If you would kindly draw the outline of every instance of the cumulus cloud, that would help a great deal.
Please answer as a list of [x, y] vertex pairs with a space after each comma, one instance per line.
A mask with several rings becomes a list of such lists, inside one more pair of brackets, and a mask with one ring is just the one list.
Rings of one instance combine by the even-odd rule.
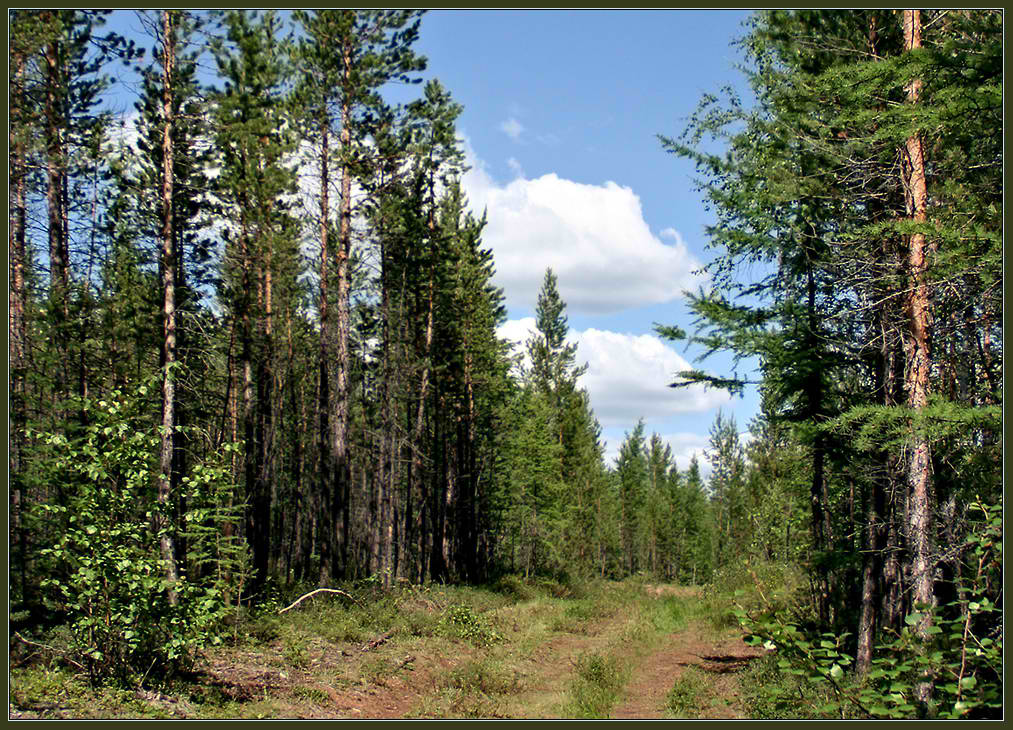
[[670, 445], [675, 463], [680, 472], [684, 472], [689, 468], [692, 458], [696, 456], [702, 474], [706, 479], [713, 470], [705, 451], [709, 448], [709, 437], [703, 434], [686, 432], [677, 432], [679, 433], [665, 434], [661, 435], [662, 440]]
[[673, 227], [669, 227], [662, 230], [659, 235], [662, 237], [671, 239], [680, 245], [685, 245], [684, 239], [681, 233]]
[[525, 128], [516, 118], [510, 116], [510, 118], [500, 123], [499, 128], [513, 140], [518, 140]]
[[471, 169], [463, 176], [463, 186], [475, 211], [488, 211], [488, 223], [482, 238], [493, 250], [497, 269], [496, 284], [504, 288], [509, 307], [533, 308], [545, 269], [550, 266], [558, 276], [560, 293], [572, 313], [602, 314], [671, 301], [702, 283], [693, 271], [701, 265], [680, 238], [669, 244], [653, 233], [644, 219], [640, 199], [632, 189], [610, 181], [600, 185], [582, 184], [550, 173], [531, 180], [520, 176], [503, 186], [492, 179], [465, 139], [463, 144]]
[[[650, 334], [634, 335], [590, 328], [582, 331], [571, 330], [567, 339], [577, 344], [577, 363], [589, 366], [578, 383], [587, 389], [597, 418], [604, 428], [632, 428], [641, 417], [649, 424], [684, 414], [708, 411], [730, 401], [727, 392], [705, 389], [701, 384], [678, 390], [668, 387], [676, 372], [691, 369], [690, 364], [660, 338]], [[498, 330], [499, 336], [514, 343], [515, 353], [520, 353], [526, 367], [525, 343], [536, 328], [533, 316], [506, 321]]]
[[641, 416], [648, 424], [682, 414], [708, 411], [731, 400], [726, 392], [695, 385], [682, 389], [668, 388], [676, 372], [691, 369], [691, 365], [661, 339], [651, 334], [635, 335], [591, 328], [574, 334], [578, 345], [577, 358], [588, 363], [588, 371], [582, 376], [581, 385], [587, 388], [597, 417], [603, 426], [632, 426]]

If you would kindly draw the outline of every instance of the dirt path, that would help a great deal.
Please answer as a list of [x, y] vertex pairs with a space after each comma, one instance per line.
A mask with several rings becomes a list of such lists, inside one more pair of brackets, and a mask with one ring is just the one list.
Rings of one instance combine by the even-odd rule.
[[[696, 701], [688, 713], [678, 716], [708, 719], [736, 719], [743, 718], [737, 673], [744, 669], [749, 661], [762, 654], [762, 650], [746, 646], [735, 631], [715, 638], [712, 630], [698, 623], [691, 625], [684, 630], [668, 635], [658, 648], [642, 659], [635, 669], [625, 692], [626, 701], [617, 706], [610, 715], [614, 719], [657, 719], [672, 718], [666, 711], [667, 696], [674, 684], [688, 672], [695, 674]], [[662, 595], [663, 590], [656, 590], [655, 595]]]
[[611, 719], [666, 719], [666, 699], [676, 680], [684, 675], [688, 668], [699, 668], [705, 685], [699, 695], [700, 704], [695, 709], [695, 717], [710, 719], [731, 719], [742, 718], [736, 673], [762, 652], [746, 646], [735, 636], [716, 642], [702, 639], [692, 627], [684, 631], [669, 635], [663, 647], [647, 656], [635, 670], [625, 692], [627, 700], [612, 711]]
[[[316, 636], [311, 631], [280, 633], [271, 640], [217, 648], [178, 691], [168, 696], [157, 690], [93, 697], [84, 704], [61, 694], [45, 705], [24, 690], [21, 706], [10, 705], [11, 718], [97, 718], [101, 717], [351, 719], [438, 718], [560, 718], [573, 711], [571, 690], [580, 657], [593, 653], [611, 656], [633, 668], [621, 700], [611, 709], [611, 719], [742, 718], [738, 672], [760, 652], [745, 646], [735, 631], [718, 632], [699, 612], [683, 629], [660, 636], [645, 628], [655, 614], [641, 605], [634, 611], [612, 611], [590, 621], [563, 604], [534, 600], [509, 605], [491, 619], [503, 640], [488, 647], [428, 634], [412, 637], [381, 635], [374, 641], [336, 641]], [[699, 590], [673, 586], [646, 586], [647, 594], [660, 601], [670, 595], [684, 597], [691, 608]], [[674, 713], [667, 707], [670, 691], [679, 683], [683, 703]]]

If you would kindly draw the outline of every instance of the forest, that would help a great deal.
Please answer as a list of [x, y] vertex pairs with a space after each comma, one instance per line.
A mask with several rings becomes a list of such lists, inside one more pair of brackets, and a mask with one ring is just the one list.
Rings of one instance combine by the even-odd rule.
[[[609, 464], [554, 271], [546, 270], [535, 307], [536, 328], [520, 354], [496, 334], [507, 315], [491, 251], [460, 183], [466, 164], [456, 125], [462, 108], [439, 80], [419, 81], [428, 62], [417, 50], [421, 10], [143, 11], [144, 37], [128, 38], [104, 29], [110, 10], [9, 10], [9, 619], [12, 664], [56, 663], [94, 681], [142, 686], [190, 671], [240, 623], [323, 588], [346, 597], [416, 595], [428, 586], [512, 586], [517, 595], [552, 584], [565, 594], [634, 580], [701, 588], [750, 645], [765, 650], [763, 680], [780, 699], [752, 711], [766, 717], [994, 718], [1002, 716], [1003, 18], [1001, 10], [756, 11], [739, 41], [752, 100], [726, 89], [705, 95], [684, 129], [658, 130], [659, 166], [669, 153], [696, 165], [695, 186], [708, 210], [709, 288], [687, 294], [697, 327], [656, 326], [662, 337], [760, 368], [671, 373], [673, 399], [688, 385], [761, 393], [762, 409], [748, 425], [720, 412], [710, 428], [709, 472], [696, 459], [680, 471], [670, 447], [641, 420]], [[109, 106], [115, 77], [128, 67], [139, 75], [129, 124]], [[410, 101], [392, 101], [393, 86], [412, 89]], [[458, 610], [449, 624], [479, 626]]]

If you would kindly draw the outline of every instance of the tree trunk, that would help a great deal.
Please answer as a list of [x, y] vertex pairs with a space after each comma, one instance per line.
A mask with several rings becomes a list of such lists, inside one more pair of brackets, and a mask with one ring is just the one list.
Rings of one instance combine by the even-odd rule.
[[339, 219], [339, 239], [336, 255], [337, 318], [336, 327], [336, 366], [333, 370], [334, 385], [331, 430], [331, 447], [334, 472], [333, 481], [332, 507], [336, 518], [340, 515], [340, 526], [334, 535], [340, 555], [342, 574], [347, 564], [350, 505], [350, 472], [348, 458], [349, 392], [350, 281], [348, 262], [351, 245], [351, 170], [347, 157], [351, 150], [351, 103], [347, 92], [351, 70], [351, 59], [347, 47], [344, 52], [344, 76], [346, 91], [342, 98], [340, 143], [343, 157], [341, 167], [341, 195]]
[[[932, 323], [927, 275], [929, 248], [925, 235], [919, 232], [909, 235], [907, 260], [909, 283], [907, 302], [908, 328], [905, 346], [907, 358], [906, 385], [908, 406], [917, 412], [927, 406], [931, 363], [929, 351]], [[910, 505], [909, 528], [911, 544], [913, 599], [915, 603], [931, 604], [933, 600], [932, 530], [933, 488], [930, 444], [923, 436], [915, 436], [908, 465], [908, 482]], [[920, 134], [915, 133], [907, 140], [903, 157], [903, 172], [907, 214], [912, 223], [926, 222], [927, 195], [923, 147]], [[910, 50], [921, 47], [920, 10], [904, 10], [905, 49]], [[915, 105], [918, 101], [922, 82], [916, 78], [908, 86], [908, 102]]]
[[28, 131], [24, 122], [25, 113], [23, 87], [25, 61], [23, 53], [15, 53], [10, 61], [12, 67], [9, 138], [9, 201], [9, 360], [10, 364], [9, 463], [11, 490], [11, 530], [19, 545], [17, 564], [19, 572], [22, 601], [27, 589], [27, 537], [21, 517], [25, 499], [21, 460], [21, 453], [26, 422], [24, 377], [26, 362], [27, 342], [25, 282], [25, 230], [26, 216], [25, 193], [25, 158], [24, 139]]
[[54, 370], [55, 397], [59, 402], [66, 394], [67, 372], [67, 324], [69, 317], [69, 269], [64, 210], [65, 152], [63, 134], [65, 120], [60, 97], [64, 94], [60, 47], [59, 40], [53, 39], [45, 47], [46, 79], [45, 94], [48, 233], [50, 268], [50, 312], [53, 319], [54, 340], [60, 362]]
[[[930, 441], [916, 431], [913, 435], [907, 470], [908, 502], [908, 539], [910, 547], [910, 572], [913, 604], [926, 606], [934, 604], [933, 523], [933, 489]], [[909, 234], [907, 257], [908, 293], [906, 297], [907, 325], [905, 348], [907, 359], [905, 378], [908, 407], [917, 412], [927, 406], [931, 363], [929, 350], [932, 324], [927, 272], [930, 249], [923, 232]], [[910, 221], [919, 224], [926, 222], [927, 195], [923, 144], [920, 133], [915, 132], [907, 140], [902, 155], [902, 181], [905, 192], [906, 213]], [[921, 47], [921, 19], [919, 10], [903, 10], [905, 50], [909, 52]], [[907, 85], [907, 102], [913, 105], [918, 103], [922, 84], [920, 79], [914, 79]], [[931, 683], [920, 683], [917, 692], [919, 701], [927, 702], [931, 696]], [[927, 613], [916, 627], [919, 634], [927, 639], [931, 620]]]
[[160, 532], [161, 555], [165, 565], [169, 603], [176, 606], [178, 598], [175, 586], [178, 580], [173, 528], [168, 522], [172, 497], [178, 490], [179, 476], [174, 469], [174, 449], [176, 393], [173, 369], [176, 362], [175, 255], [173, 228], [173, 116], [172, 98], [173, 68], [175, 57], [174, 33], [170, 11], [163, 10], [163, 65], [162, 204], [162, 259], [164, 356], [162, 425], [158, 500], [162, 513], [155, 522]]
[[[818, 553], [824, 553], [830, 550], [832, 543], [830, 516], [827, 506], [827, 491], [825, 470], [826, 450], [826, 437], [818, 432], [813, 443], [812, 458], [812, 477], [810, 496], [814, 550]], [[807, 374], [805, 387], [807, 416], [813, 426], [819, 426], [822, 420], [823, 412], [824, 389], [821, 370], [814, 369]], [[818, 316], [816, 308], [816, 289], [815, 274], [812, 265], [807, 264], [807, 327], [805, 347], [812, 353], [820, 348], [818, 336]], [[831, 578], [823, 556], [817, 556], [817, 606], [821, 622], [826, 626], [831, 620], [830, 592]]]
[[324, 111], [321, 116], [320, 183], [320, 280], [319, 311], [321, 327], [320, 342], [318, 416], [319, 436], [319, 463], [318, 467], [320, 522], [323, 528], [319, 545], [320, 557], [319, 585], [328, 585], [334, 572], [333, 545], [330, 537], [334, 516], [331, 512], [334, 468], [330, 434], [331, 406], [331, 372], [334, 365], [331, 361], [334, 338], [334, 326], [329, 305], [329, 184], [329, 121]]

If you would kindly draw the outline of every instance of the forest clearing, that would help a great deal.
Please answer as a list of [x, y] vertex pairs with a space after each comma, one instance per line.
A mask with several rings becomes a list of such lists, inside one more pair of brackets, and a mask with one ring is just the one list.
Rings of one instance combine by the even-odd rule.
[[[998, 719], [1003, 709], [1003, 98], [1004, 16], [1001, 10], [554, 11], [9, 9], [9, 636], [11, 717], [675, 717]], [[692, 45], [718, 37], [737, 61], [725, 70], [726, 55]], [[581, 88], [581, 106], [558, 91]]]
[[211, 649], [191, 673], [156, 688], [94, 688], [64, 669], [37, 646], [21, 645], [12, 656], [11, 718], [277, 719], [482, 718], [736, 718], [748, 712], [740, 684], [749, 662], [765, 652], [746, 645], [729, 612], [715, 612], [714, 599], [705, 599], [700, 588], [646, 584], [643, 580], [572, 587], [546, 580], [529, 582], [507, 577], [495, 590], [412, 586], [384, 595], [366, 587], [339, 595], [318, 595], [286, 615], [265, 612], [246, 621], [223, 646]]

